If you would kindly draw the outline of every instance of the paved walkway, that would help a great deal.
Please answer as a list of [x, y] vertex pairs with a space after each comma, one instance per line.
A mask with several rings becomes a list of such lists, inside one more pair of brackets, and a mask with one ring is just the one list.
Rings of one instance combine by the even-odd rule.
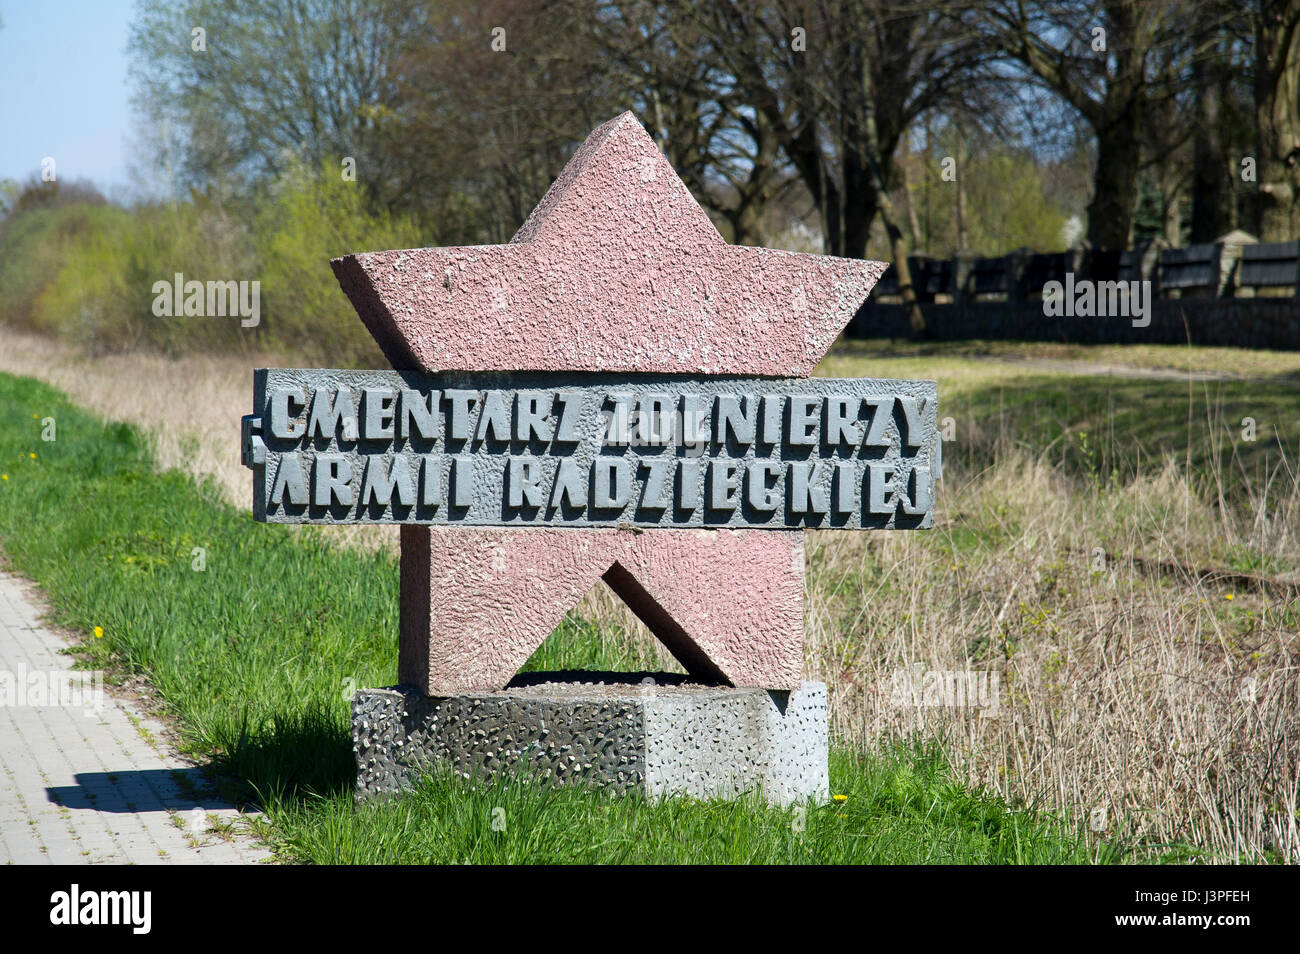
[[[172, 756], [165, 748], [163, 727], [131, 703], [83, 686], [70, 706], [66, 677], [72, 658], [58, 653], [68, 642], [40, 624], [39, 594], [31, 584], [0, 571], [0, 863], [28, 864], [137, 863], [229, 864], [254, 862], [269, 855], [259, 842], [242, 833], [244, 824], [236, 810], [216, 798], [202, 772]], [[63, 705], [48, 704], [61, 692]]]

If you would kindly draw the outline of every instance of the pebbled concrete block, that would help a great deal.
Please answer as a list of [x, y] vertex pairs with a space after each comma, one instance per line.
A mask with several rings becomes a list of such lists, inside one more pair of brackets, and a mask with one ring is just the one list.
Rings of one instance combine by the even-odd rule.
[[405, 687], [359, 690], [352, 705], [352, 730], [358, 769], [356, 794], [360, 800], [395, 795], [436, 764], [446, 764], [465, 778], [488, 779], [503, 771], [518, 771], [564, 784], [580, 784], [622, 792], [639, 791], [653, 797], [733, 798], [760, 789], [771, 804], [786, 805], [829, 797], [826, 685], [808, 681], [792, 692], [705, 686], [673, 674], [581, 673], [520, 675], [506, 690], [431, 698]]

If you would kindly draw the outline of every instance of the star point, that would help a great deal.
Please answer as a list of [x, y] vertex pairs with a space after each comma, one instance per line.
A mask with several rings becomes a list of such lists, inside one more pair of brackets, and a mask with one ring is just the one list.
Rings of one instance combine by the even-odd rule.
[[343, 289], [395, 368], [427, 371], [568, 369], [594, 372], [797, 375], [809, 373], [869, 293], [887, 264], [728, 245], [633, 114], [627, 111], [595, 129], [508, 245], [390, 250], [345, 256], [331, 263]]

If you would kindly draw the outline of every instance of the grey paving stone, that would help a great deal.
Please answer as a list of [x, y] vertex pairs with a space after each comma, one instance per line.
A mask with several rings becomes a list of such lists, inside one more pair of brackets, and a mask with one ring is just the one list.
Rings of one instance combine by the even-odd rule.
[[[226, 864], [254, 863], [270, 856], [260, 841], [243, 833], [229, 841], [208, 830], [191, 831], [190, 812], [200, 806], [213, 820], [239, 819], [237, 809], [205, 794], [198, 803], [186, 794], [170, 774], [174, 769], [200, 781], [200, 773], [161, 746], [164, 728], [135, 705], [105, 693], [102, 709], [87, 717], [83, 709], [44, 705], [0, 705], [0, 863], [27, 864], [137, 863]], [[35, 588], [11, 574], [0, 572], [0, 672], [52, 673], [70, 670], [72, 659], [58, 651], [69, 645], [62, 637], [41, 624], [42, 608]], [[148, 731], [154, 741], [146, 740], [136, 723]]]

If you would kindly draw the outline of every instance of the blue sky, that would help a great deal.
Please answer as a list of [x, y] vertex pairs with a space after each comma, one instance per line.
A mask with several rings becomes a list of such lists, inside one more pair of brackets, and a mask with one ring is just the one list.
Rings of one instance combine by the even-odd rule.
[[54, 157], [59, 180], [89, 179], [106, 192], [117, 192], [129, 182], [128, 140], [134, 130], [127, 83], [126, 40], [134, 6], [130, 0], [0, 0], [0, 165], [0, 178], [24, 180], [39, 171], [43, 156]]

